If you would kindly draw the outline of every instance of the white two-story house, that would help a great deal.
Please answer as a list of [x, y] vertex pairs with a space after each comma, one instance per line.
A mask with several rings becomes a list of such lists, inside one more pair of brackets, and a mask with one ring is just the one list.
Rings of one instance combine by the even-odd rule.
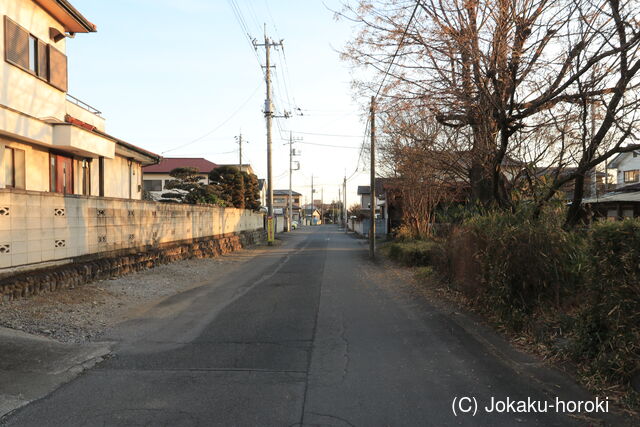
[[640, 151], [634, 151], [626, 153], [621, 153], [614, 157], [608, 164], [608, 169], [617, 169], [617, 183], [616, 188], [620, 188], [634, 184], [640, 183]]
[[66, 0], [11, 0], [0, 2], [0, 31], [3, 41], [0, 45], [0, 175], [0, 189], [5, 188], [69, 194], [136, 199], [142, 198], [142, 166], [157, 163], [159, 156], [123, 141], [106, 133], [105, 121], [100, 112], [68, 94], [66, 43], [77, 34], [95, 32], [97, 28]]

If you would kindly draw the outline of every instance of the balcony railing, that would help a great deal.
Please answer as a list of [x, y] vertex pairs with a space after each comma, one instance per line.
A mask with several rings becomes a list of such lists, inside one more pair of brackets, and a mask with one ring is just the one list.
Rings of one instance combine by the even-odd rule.
[[76, 98], [69, 94], [66, 94], [67, 100], [72, 103], [88, 111], [93, 114], [100, 116], [102, 115], [101, 111], [100, 111], [88, 104]]

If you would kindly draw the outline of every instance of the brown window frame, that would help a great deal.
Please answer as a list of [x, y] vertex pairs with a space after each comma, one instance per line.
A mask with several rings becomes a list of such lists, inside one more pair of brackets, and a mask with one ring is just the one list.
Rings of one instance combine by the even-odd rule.
[[82, 191], [82, 195], [89, 196], [91, 195], [91, 159], [82, 159], [80, 162], [81, 170], [82, 176], [81, 174], [82, 186], [83, 186]]
[[[4, 20], [4, 35], [5, 61], [25, 71], [30, 72], [29, 67], [29, 45], [28, 47], [30, 33], [25, 29], [5, 15]], [[18, 57], [14, 60], [10, 57], [10, 53], [13, 52], [9, 47], [10, 47], [9, 33], [8, 29], [9, 25], [14, 26], [18, 31], [22, 31], [27, 38], [26, 40], [27, 46], [26, 58], [22, 58]], [[26, 64], [22, 64], [18, 62], [16, 62], [21, 59], [26, 60]]]
[[[5, 15], [4, 24], [5, 36], [4, 34], [5, 61], [10, 64], [17, 67], [22, 70], [43, 81], [55, 88], [66, 93], [68, 89], [68, 63], [66, 55], [52, 45], [45, 42]], [[7, 22], [9, 22], [27, 35], [27, 51], [26, 66], [10, 59], [9, 54], [9, 42], [7, 30]], [[61, 85], [51, 81], [51, 51], [52, 49], [63, 58], [65, 63], [64, 72], [64, 84]], [[30, 69], [30, 63], [32, 55], [35, 61], [34, 70]], [[44, 66], [41, 65], [44, 60]]]
[[103, 157], [99, 157], [98, 167], [99, 169], [99, 197], [105, 197], [105, 158]]
[[[75, 176], [75, 158], [67, 153], [63, 153], [54, 151], [49, 151], [49, 170], [50, 192], [59, 194], [70, 195], [75, 194], [76, 183]], [[71, 167], [70, 175], [70, 190], [66, 185], [65, 180], [63, 186], [63, 191], [61, 192], [56, 190], [57, 182], [58, 157], [62, 157], [71, 161], [69, 163]]]
[[[11, 183], [5, 183], [5, 188], [9, 188], [26, 189], [26, 154], [25, 150], [8, 146], [4, 147], [6, 157], [6, 150], [11, 150], [12, 162], [12, 167], [13, 165], [12, 172]], [[25, 181], [23, 185], [19, 186], [16, 185], [16, 169], [17, 171], [16, 162], [16, 151], [22, 152], [22, 158], [24, 161], [22, 167], [24, 171], [24, 175]], [[6, 178], [6, 170], [4, 170], [5, 176]]]
[[[637, 170], [631, 170], [623, 171], [623, 179], [624, 183], [640, 182], [640, 170], [636, 169]], [[627, 174], [631, 174], [629, 173], [634, 173], [635, 179], [631, 180], [627, 178]]]
[[[47, 82], [53, 87], [66, 93], [68, 90], [68, 63], [67, 56], [61, 51], [57, 49], [53, 46], [49, 44], [48, 47], [48, 78]], [[54, 82], [53, 77], [54, 73], [52, 71], [52, 59], [57, 55], [59, 55], [59, 58], [64, 60], [64, 81], [60, 82]]]

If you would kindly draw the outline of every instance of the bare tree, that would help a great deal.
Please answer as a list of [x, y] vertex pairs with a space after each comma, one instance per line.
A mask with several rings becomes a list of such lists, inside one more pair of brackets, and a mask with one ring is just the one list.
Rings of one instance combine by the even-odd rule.
[[[622, 149], [623, 144], [632, 133], [629, 126], [634, 118], [629, 114], [634, 108], [639, 41], [637, 0], [447, 0], [361, 0], [358, 7], [347, 7], [340, 14], [361, 24], [360, 34], [345, 48], [344, 57], [356, 63], [370, 67], [386, 77], [379, 102], [382, 111], [429, 109], [439, 122], [449, 127], [469, 130], [471, 137], [471, 161], [467, 171], [475, 199], [486, 205], [511, 206], [511, 200], [506, 189], [503, 168], [505, 157], [511, 152], [523, 151], [514, 145], [528, 142], [519, 136], [552, 116], [566, 123], [566, 114], [575, 114], [575, 105], [585, 107], [597, 102], [606, 110], [596, 132], [585, 138], [588, 127], [582, 129], [583, 155], [576, 157], [577, 173], [562, 176], [554, 186], [556, 190], [570, 180], [576, 180], [576, 187], [584, 187], [580, 175]], [[375, 83], [363, 81], [356, 86], [363, 92], [378, 91]], [[611, 148], [599, 154], [599, 150], [608, 139], [616, 141]], [[553, 197], [553, 188], [542, 200]], [[580, 190], [573, 192], [580, 199]]]
[[394, 170], [397, 186], [402, 199], [402, 208], [403, 222], [412, 238], [423, 238], [432, 234], [436, 210], [439, 205], [455, 198], [458, 188], [466, 186], [466, 176], [461, 171], [458, 157], [450, 155], [450, 151], [440, 149], [444, 140], [451, 136], [444, 127], [434, 120], [423, 119], [416, 123], [411, 117], [400, 112], [389, 116], [383, 125], [383, 129], [387, 137], [382, 147], [382, 162]]

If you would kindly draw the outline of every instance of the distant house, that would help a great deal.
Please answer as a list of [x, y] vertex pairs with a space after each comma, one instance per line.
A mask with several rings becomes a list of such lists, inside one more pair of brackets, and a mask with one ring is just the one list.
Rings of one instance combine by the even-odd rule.
[[[605, 182], [606, 172], [596, 171], [594, 168], [585, 173], [584, 178], [584, 193], [586, 196], [593, 197], [606, 193]], [[550, 166], [545, 167], [539, 167], [535, 169], [535, 174], [538, 179], [543, 178], [550, 180], [557, 178], [561, 179], [566, 176], [576, 171], [577, 167], [567, 167], [561, 168]], [[570, 180], [562, 186], [559, 189], [565, 200], [570, 201], [573, 199], [575, 180]], [[594, 177], [595, 179], [595, 187], [594, 184]]]
[[[376, 178], [375, 184], [376, 190], [376, 234], [386, 234], [402, 223], [402, 199], [398, 184], [400, 178]], [[370, 207], [371, 193], [370, 186], [358, 186], [358, 194], [361, 198], [360, 205], [360, 221], [364, 224], [357, 224], [362, 230], [361, 234], [366, 235], [368, 228], [368, 223], [370, 216]]]
[[[273, 201], [274, 213], [277, 215], [281, 215], [285, 216], [287, 212], [289, 204], [289, 190], [273, 190]], [[300, 200], [301, 194], [295, 191], [292, 191], [292, 221], [300, 221], [301, 215], [301, 209]]]
[[185, 167], [195, 168], [199, 171], [202, 179], [201, 183], [209, 184], [209, 179], [208, 175], [211, 170], [215, 169], [218, 165], [203, 158], [163, 158], [158, 164], [147, 166], [143, 168], [143, 182], [144, 190], [150, 193], [154, 199], [159, 199], [161, 195], [166, 189], [167, 182], [174, 179], [170, 176], [170, 172], [177, 168], [187, 168]]
[[597, 219], [604, 218], [608, 220], [620, 220], [630, 218], [636, 218], [640, 217], [640, 182], [635, 183], [629, 183], [620, 185], [612, 191], [602, 194], [584, 199], [583, 203], [591, 217]]
[[357, 189], [357, 194], [360, 198], [360, 209], [363, 210], [367, 210], [371, 208], [371, 187], [369, 186], [358, 186]]
[[0, 1], [0, 30], [4, 42], [0, 44], [0, 55], [4, 59], [0, 63], [0, 167], [0, 188], [9, 191], [23, 190], [70, 195], [142, 199], [142, 166], [154, 164], [160, 160], [160, 156], [114, 137], [106, 132], [105, 119], [100, 111], [68, 94], [67, 43], [76, 34], [95, 32], [97, 28], [66, 0], [33, 1], [29, 0]]
[[631, 151], [633, 152], [621, 153], [614, 157], [608, 164], [608, 168], [616, 170], [617, 183], [616, 188], [620, 188], [632, 184], [640, 183], [640, 151]]
[[318, 225], [322, 224], [321, 217], [319, 210], [314, 207], [305, 207], [304, 210], [304, 221], [305, 225]]

